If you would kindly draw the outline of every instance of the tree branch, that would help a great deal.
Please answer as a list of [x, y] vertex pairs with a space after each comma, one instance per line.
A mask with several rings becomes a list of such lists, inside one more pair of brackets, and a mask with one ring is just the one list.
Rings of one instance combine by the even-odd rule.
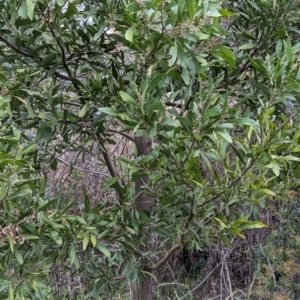
[[[105, 149], [103, 144], [99, 141], [100, 147], [102, 148], [101, 151], [106, 165], [108, 169], [111, 176], [112, 177], [118, 177], [117, 173], [116, 172], [110, 157]], [[118, 189], [117, 191], [119, 195], [119, 201], [121, 205], [122, 203], [122, 199], [123, 199], [121, 190], [119, 190], [122, 189], [122, 184], [120, 180], [119, 179], [117, 183], [120, 188], [121, 189]]]
[[5, 38], [5, 37], [0, 34], [0, 41], [4, 42], [5, 44], [20, 54], [22, 54], [22, 55], [27, 57], [31, 57], [31, 56], [27, 51], [27, 50], [19, 48], [12, 42], [11, 42]]
[[[8, 47], [14, 50], [18, 53], [24, 56], [31, 58], [38, 63], [41, 62], [41, 58], [40, 61], [37, 61], [37, 59], [31, 55], [30, 54], [27, 49], [17, 47], [14, 43], [8, 40], [2, 35], [0, 33], [0, 41], [4, 42]], [[72, 81], [73, 78], [69, 76], [63, 74], [56, 71], [54, 74], [59, 78], [65, 80]], [[50, 67], [43, 67], [47, 70], [50, 70]]]
[[[66, 61], [66, 57], [65, 50], [61, 43], [57, 37], [51, 25], [50, 24], [49, 19], [48, 21], [43, 11], [40, 6], [40, 4], [38, 4], [41, 13], [44, 18], [44, 20], [48, 27], [53, 37], [56, 41], [59, 48], [61, 52], [62, 57], [62, 61], [64, 68], [68, 74], [70, 78], [74, 77], [71, 72], [68, 66]], [[85, 100], [79, 87], [75, 82], [72, 82], [72, 83], [80, 98], [81, 104], [83, 105], [85, 104]]]
[[116, 130], [112, 129], [108, 129], [108, 131], [120, 134], [121, 135], [134, 142], [134, 138], [130, 135], [121, 131]]
[[112, 177], [109, 174], [100, 172], [92, 171], [84, 169], [78, 168], [80, 167], [73, 166], [69, 163], [62, 159], [58, 157], [55, 157], [57, 160], [63, 163], [72, 168], [81, 172], [86, 173], [97, 176], [104, 176], [110, 178]]
[[175, 251], [181, 248], [181, 245], [178, 244], [169, 250], [169, 251], [158, 263], [150, 265], [146, 265], [144, 266], [144, 270], [156, 270], [163, 266], [169, 259]]

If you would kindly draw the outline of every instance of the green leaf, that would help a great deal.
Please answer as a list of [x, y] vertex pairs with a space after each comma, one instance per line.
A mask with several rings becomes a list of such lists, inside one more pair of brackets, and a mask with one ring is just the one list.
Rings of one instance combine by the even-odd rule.
[[219, 12], [222, 16], [235, 16], [236, 14], [230, 11], [224, 9], [220, 9]]
[[148, 115], [151, 115], [152, 112], [156, 110], [158, 110], [164, 112], [165, 110], [165, 108], [161, 101], [159, 100], [160, 101], [156, 101], [152, 103], [147, 107], [146, 111]]
[[276, 49], [277, 57], [280, 58], [282, 54], [282, 44], [283, 46], [282, 40], [278, 40], [276, 44]]
[[87, 247], [89, 240], [89, 231], [86, 231], [84, 235], [82, 248], [83, 252]]
[[13, 288], [10, 284], [9, 293], [9, 300], [14, 300], [14, 293]]
[[26, 18], [28, 15], [28, 11], [26, 2], [24, 0], [20, 6], [18, 10], [18, 16], [20, 16], [22, 18]]
[[265, 194], [267, 194], [272, 196], [276, 196], [276, 194], [272, 191], [268, 189], [264, 188], [259, 188], [261, 189], [256, 190]]
[[291, 152], [300, 152], [300, 145], [298, 146], [297, 146], [294, 148], [293, 149]]
[[293, 53], [290, 39], [289, 39], [285, 41], [284, 46], [286, 57], [286, 58], [288, 62], [292, 60], [293, 56]]
[[182, 73], [181, 75], [183, 80], [186, 85], [188, 85], [190, 82], [190, 74], [188, 70], [189, 69], [184, 68], [182, 69]]
[[64, 229], [64, 226], [60, 224], [56, 223], [51, 220], [45, 218], [41, 219], [47, 224], [54, 228], [60, 229], [58, 228]]
[[14, 254], [19, 264], [22, 265], [24, 261], [20, 252], [16, 249], [15, 248]]
[[217, 9], [215, 7], [211, 6], [208, 8], [208, 12], [209, 12], [211, 16], [216, 17], [220, 17], [221, 15]]
[[178, 45], [179, 55], [179, 61], [180, 65], [184, 68], [188, 68], [189, 64], [189, 58], [185, 52], [183, 47], [182, 47], [181, 43], [176, 44]]
[[225, 130], [215, 130], [216, 134], [217, 133], [223, 138], [230, 143], [231, 143], [233, 142], [231, 137], [227, 131]]
[[4, 138], [0, 137], [0, 143], [6, 143], [13, 146], [13, 145], [17, 145], [19, 142], [20, 141], [16, 138], [12, 138], [8, 137]]
[[218, 47], [221, 52], [221, 55], [229, 65], [233, 68], [235, 67], [235, 56], [234, 54], [228, 47], [224, 46], [220, 46]]
[[202, 151], [199, 151], [199, 152], [207, 167], [210, 172], [211, 175], [213, 175], [213, 170], [211, 164], [209, 160], [206, 156]]
[[242, 154], [234, 145], [235, 144], [231, 144], [231, 146], [234, 152], [242, 163], [245, 164], [245, 162], [244, 158]]
[[39, 239], [39, 237], [38, 236], [30, 235], [26, 235], [25, 238], [25, 240], [32, 240]]
[[244, 231], [242, 230], [253, 229], [262, 228], [267, 227], [264, 223], [256, 221], [247, 221], [246, 223], [239, 227], [239, 230]]
[[247, 55], [248, 59], [253, 67], [263, 76], [267, 76], [267, 73], [264, 67], [264, 66], [261, 65], [261, 64], [254, 60], [252, 58], [248, 53]]
[[119, 115], [118, 111], [115, 110], [115, 109], [108, 107], [101, 107], [99, 108], [98, 109], [98, 110], [109, 115], [113, 116], [117, 116]]
[[110, 257], [111, 257], [111, 253], [110, 252], [107, 248], [103, 246], [98, 242], [97, 241], [96, 247], [98, 250], [102, 252], [105, 256]]
[[259, 7], [252, 1], [248, 0], [247, 1], [253, 8], [259, 12], [260, 12], [260, 11]]
[[10, 194], [8, 199], [11, 200], [21, 200], [21, 199], [29, 196], [32, 195], [32, 189], [26, 186], [21, 186], [20, 188], [16, 190], [12, 193]]
[[201, 63], [202, 66], [206, 66], [208, 64], [207, 60], [202, 57], [202, 56], [197, 55], [195, 56], [197, 60]]
[[254, 43], [247, 43], [249, 44], [245, 44], [239, 47], [240, 50], [244, 50], [251, 49], [255, 48], [258, 44]]
[[185, 0], [186, 6], [189, 13], [190, 22], [191, 21], [193, 21], [195, 14], [195, 0]]
[[15, 249], [14, 247], [14, 243], [10, 235], [7, 235], [7, 239], [8, 239], [10, 245], [10, 249], [13, 254]]
[[247, 125], [251, 126], [258, 125], [257, 122], [258, 121], [255, 121], [249, 118], [243, 117], [239, 118], [237, 118], [229, 120], [226, 122], [231, 123], [243, 125]]
[[148, 93], [152, 91], [153, 89], [157, 87], [159, 83], [167, 77], [167, 73], [162, 73], [164, 74], [160, 74], [153, 78], [150, 83], [146, 90], [146, 93]]
[[266, 0], [261, 0], [261, 4], [266, 7], [268, 8], [272, 8], [273, 6], [274, 5], [270, 2]]
[[20, 154], [22, 155], [30, 153], [35, 150], [35, 143], [31, 143], [25, 147], [21, 152]]
[[114, 177], [107, 180], [104, 181], [106, 182], [104, 182], [102, 187], [104, 188], [102, 189], [105, 189], [111, 186], [115, 183], [119, 181], [121, 178], [119, 177]]
[[33, 20], [34, 6], [34, 4], [32, 0], [26, 0], [26, 1], [28, 16], [30, 19], [31, 20]]
[[84, 212], [88, 214], [89, 212], [90, 214], [90, 199], [86, 189], [84, 185], [83, 189], [84, 201]]
[[228, 228], [227, 224], [226, 224], [220, 219], [216, 217], [215, 216], [214, 220], [217, 221], [217, 222], [222, 229]]
[[102, 35], [104, 31], [105, 27], [105, 25], [102, 25], [95, 35], [94, 34], [93, 40], [94, 38], [94, 41], [98, 40]]
[[275, 175], [275, 176], [279, 176], [280, 172], [280, 168], [278, 164], [275, 160], [272, 160], [271, 163], [266, 166], [266, 167], [271, 168], [273, 172]]
[[300, 158], [298, 157], [293, 156], [289, 155], [285, 156], [283, 156], [279, 157], [279, 158], [289, 161], [300, 161]]
[[171, 66], [174, 64], [177, 58], [177, 44], [175, 44], [175, 46], [170, 47], [169, 54], [171, 57], [168, 62], [168, 65]]
[[192, 123], [189, 119], [185, 117], [180, 117], [180, 116], [176, 118], [180, 121], [181, 125], [185, 126], [186, 127], [192, 127], [193, 124]]
[[70, 263], [72, 266], [75, 260], [76, 255], [75, 246], [73, 243], [69, 249], [69, 255]]
[[89, 105], [90, 102], [88, 100], [81, 109], [79, 113], [79, 117], [82, 118], [86, 115], [87, 111], [88, 111]]
[[133, 38], [135, 30], [138, 24], [137, 24], [133, 26], [128, 29], [125, 34], [125, 39], [131, 42], [133, 41]]
[[157, 65], [157, 62], [156, 62], [151, 65], [150, 66], [147, 71], [147, 73], [150, 77], [151, 76]]
[[137, 103], [138, 102], [126, 93], [122, 91], [120, 91], [120, 95], [123, 101], [130, 104], [136, 105]]
[[55, 62], [57, 58], [57, 54], [56, 53], [52, 53], [43, 58], [42, 62], [41, 63], [42, 66], [46, 66], [50, 65], [54, 60]]
[[94, 248], [96, 246], [97, 242], [96, 236], [93, 234], [90, 235], [91, 242]]
[[41, 182], [39, 190], [40, 196], [43, 196], [44, 195], [47, 184], [47, 173], [45, 173], [45, 174], [42, 178], [42, 182]]
[[296, 83], [291, 83], [286, 85], [285, 88], [285, 90], [289, 90], [293, 91], [300, 92], [300, 84], [295, 82]]
[[299, 52], [300, 50], [300, 43], [295, 44], [292, 48], [293, 54], [295, 54]]

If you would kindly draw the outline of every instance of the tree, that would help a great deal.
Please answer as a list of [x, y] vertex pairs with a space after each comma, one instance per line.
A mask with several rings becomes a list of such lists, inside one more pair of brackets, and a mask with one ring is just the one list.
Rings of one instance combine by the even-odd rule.
[[[116, 293], [121, 282], [132, 282], [132, 299], [153, 299], [155, 282], [165, 264], [181, 249], [201, 249], [221, 242], [230, 248], [232, 236], [244, 237], [244, 231], [265, 226], [259, 220], [259, 210], [291, 185], [299, 174], [299, 149], [298, 106], [300, 86], [298, 82], [298, 54], [300, 46], [297, 42], [298, 23], [297, 18], [298, 3], [293, 1], [244, 1], [237, 5], [232, 1], [118, 1], [56, 1], [48, 2], [27, 0], [1, 2], [0, 54], [1, 58], [1, 123], [6, 124], [1, 130], [0, 151], [2, 218], [1, 266], [9, 297], [39, 299], [52, 296], [51, 282], [46, 278], [54, 262], [62, 262], [66, 270], [85, 273], [89, 279], [83, 293], [86, 298]], [[82, 201], [53, 199], [46, 193], [46, 176], [37, 178], [37, 174], [47, 174], [49, 165], [55, 171], [61, 152], [75, 152], [77, 158], [94, 153], [106, 168], [104, 188], [109, 189], [115, 200], [91, 203], [87, 186]], [[111, 146], [117, 143], [129, 145], [131, 153], [111, 152]], [[78, 214], [72, 213], [72, 207], [84, 204], [84, 209]], [[76, 160], [69, 164], [75, 170]]]

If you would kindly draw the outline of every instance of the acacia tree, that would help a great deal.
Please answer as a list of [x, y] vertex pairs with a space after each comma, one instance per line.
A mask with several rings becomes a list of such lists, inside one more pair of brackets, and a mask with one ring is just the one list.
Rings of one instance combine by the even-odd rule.
[[[297, 54], [300, 50], [296, 37], [298, 30], [298, 3], [291, 1], [244, 1], [237, 5], [230, 1], [128, 1], [28, 1], [1, 1], [0, 35], [1, 75], [0, 119], [2, 124], [0, 143], [1, 192], [1, 265], [4, 296], [37, 299], [52, 298], [51, 281], [47, 278], [51, 266], [57, 262], [65, 263], [65, 269], [88, 276], [86, 287], [80, 292], [87, 298], [104, 294], [112, 296], [123, 282], [132, 282], [132, 299], [153, 299], [159, 272], [178, 250], [185, 248], [198, 249], [221, 242], [230, 248], [232, 236], [244, 237], [243, 230], [265, 226], [259, 220], [259, 210], [275, 197], [284, 197], [283, 192], [299, 173], [299, 153], [298, 103], [300, 87], [297, 81], [299, 71]], [[77, 157], [93, 152], [107, 169], [103, 188], [110, 189], [115, 201], [100, 199], [98, 203], [91, 203], [87, 191], [80, 203], [67, 199], [62, 203], [60, 196], [50, 200], [45, 192], [46, 178], [38, 179], [37, 174], [46, 173], [49, 165], [55, 171], [60, 155], [63, 151], [76, 152]], [[110, 146], [119, 141], [120, 135], [126, 139], [121, 142], [131, 145], [132, 153], [113, 153]], [[85, 208], [78, 214], [71, 213], [72, 206], [82, 204]]]

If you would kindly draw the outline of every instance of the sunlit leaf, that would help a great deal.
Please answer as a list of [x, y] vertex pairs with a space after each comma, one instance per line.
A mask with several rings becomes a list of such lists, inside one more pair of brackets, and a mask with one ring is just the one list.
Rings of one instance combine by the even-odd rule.
[[34, 8], [34, 4], [32, 0], [26, 0], [26, 1], [28, 16], [32, 21], [33, 18]]
[[272, 191], [268, 189], [264, 188], [259, 188], [261, 189], [256, 190], [265, 194], [267, 194], [272, 196], [276, 196], [276, 194]]
[[86, 233], [85, 232], [82, 244], [82, 249], [83, 251], [86, 250], [89, 240], [89, 233], [87, 230]]
[[137, 103], [138, 102], [126, 93], [122, 91], [120, 91], [120, 95], [123, 101], [130, 104], [136, 105]]
[[131, 27], [126, 31], [125, 35], [125, 39], [131, 42], [133, 41], [134, 32], [135, 32], [137, 25], [135, 25]]
[[24, 261], [20, 252], [16, 249], [15, 248], [14, 253], [16, 258], [19, 264], [22, 265]]
[[105, 113], [109, 115], [116, 116], [120, 115], [119, 114], [115, 109], [108, 107], [102, 107], [98, 108], [98, 110]]
[[79, 117], [82, 118], [85, 116], [89, 108], [89, 101], [87, 101], [81, 109], [79, 113]]
[[98, 250], [102, 252], [105, 256], [110, 257], [111, 257], [111, 254], [109, 250], [98, 242], [97, 241], [96, 247]]

